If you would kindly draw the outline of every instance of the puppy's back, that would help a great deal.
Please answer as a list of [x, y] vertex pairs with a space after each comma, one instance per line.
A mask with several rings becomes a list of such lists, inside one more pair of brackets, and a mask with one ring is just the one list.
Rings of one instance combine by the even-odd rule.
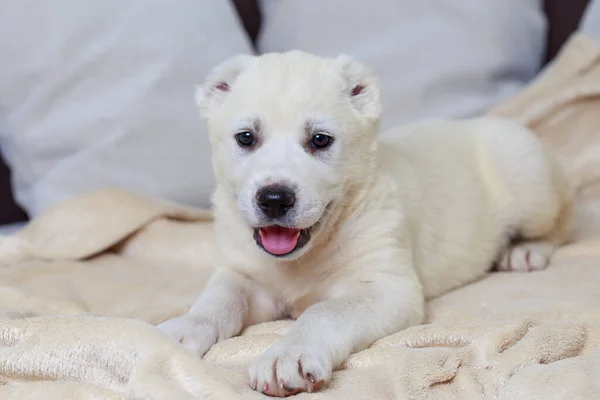
[[452, 121], [430, 121], [416, 124], [382, 134], [378, 159], [383, 172], [393, 175], [401, 195], [402, 206], [413, 229], [412, 233], [415, 259], [427, 297], [434, 296], [483, 276], [512, 235], [519, 233], [523, 226], [541, 236], [553, 230], [568, 198], [568, 186], [560, 168], [552, 156], [530, 130], [510, 121], [494, 117], [484, 117], [475, 119]]

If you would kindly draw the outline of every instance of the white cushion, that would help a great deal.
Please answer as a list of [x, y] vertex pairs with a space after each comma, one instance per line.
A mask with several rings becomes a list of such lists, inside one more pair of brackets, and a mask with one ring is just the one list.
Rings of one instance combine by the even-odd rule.
[[251, 52], [251, 47], [230, 1], [166, 0], [103, 0], [99, 1], [59, 0], [46, 1], [21, 0], [0, 2], [0, 111], [5, 123], [0, 129], [0, 146], [13, 172], [13, 182], [17, 200], [33, 216], [56, 202], [99, 187], [116, 186], [193, 205], [208, 206], [213, 184], [208, 138], [194, 102], [195, 85], [201, 82], [212, 67], [234, 54]]
[[580, 24], [580, 30], [595, 39], [600, 44], [600, 1], [596, 0], [591, 0], [588, 4], [585, 11]]
[[383, 128], [427, 118], [449, 118], [476, 115], [518, 91], [538, 74], [545, 49], [546, 24], [540, 0], [362, 0], [263, 0], [264, 20], [258, 49], [263, 52], [278, 51], [295, 48], [323, 55], [334, 55], [344, 51], [369, 65], [380, 78], [383, 90]]

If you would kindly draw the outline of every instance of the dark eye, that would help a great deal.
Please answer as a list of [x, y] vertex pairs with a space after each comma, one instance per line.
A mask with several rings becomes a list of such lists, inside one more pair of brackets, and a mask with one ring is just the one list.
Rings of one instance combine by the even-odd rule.
[[313, 135], [311, 142], [311, 146], [316, 149], [323, 149], [329, 146], [333, 142], [333, 138], [330, 136], [320, 133], [316, 133], [318, 134]]
[[249, 147], [254, 145], [255, 143], [255, 138], [252, 132], [248, 131], [244, 131], [239, 133], [235, 135], [235, 138], [238, 144], [242, 147]]

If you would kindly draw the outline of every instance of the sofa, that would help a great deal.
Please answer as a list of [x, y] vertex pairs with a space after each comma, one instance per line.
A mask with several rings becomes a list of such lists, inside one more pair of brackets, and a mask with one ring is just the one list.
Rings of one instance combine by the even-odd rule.
[[[543, 2], [543, 11], [547, 20], [546, 47], [543, 57], [543, 63], [547, 63], [553, 59], [566, 40], [577, 28], [588, 1], [584, 0], [575, 0], [568, 2], [553, 0], [547, 0]], [[11, 187], [11, 171], [1, 156], [6, 149], [2, 149], [2, 140], [0, 140], [0, 226], [22, 222], [28, 219], [27, 212], [15, 200], [14, 191], [14, 181]], [[234, 0], [233, 3], [245, 30], [249, 38], [255, 47], [261, 26], [261, 11], [258, 0]]]

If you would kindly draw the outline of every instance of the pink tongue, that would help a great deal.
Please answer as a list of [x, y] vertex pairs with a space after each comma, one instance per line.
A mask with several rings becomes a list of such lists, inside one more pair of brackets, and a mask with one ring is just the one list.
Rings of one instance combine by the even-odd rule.
[[291, 252], [296, 246], [301, 230], [285, 228], [277, 226], [270, 226], [268, 227], [264, 227], [259, 230], [262, 246], [269, 252], [275, 255], [282, 255]]

